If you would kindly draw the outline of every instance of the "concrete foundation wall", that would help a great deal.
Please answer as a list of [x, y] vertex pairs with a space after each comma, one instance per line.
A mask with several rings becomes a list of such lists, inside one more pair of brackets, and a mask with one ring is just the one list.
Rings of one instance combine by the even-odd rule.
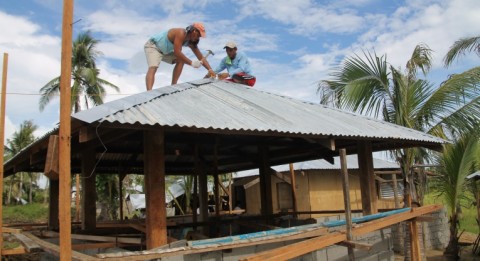
[[[164, 258], [161, 260], [178, 261], [195, 261], [199, 260], [206, 261], [235, 261], [254, 254], [292, 244], [298, 241], [292, 241], [267, 244], [253, 246], [226, 250], [213, 251], [201, 254], [193, 254], [189, 255]], [[362, 250], [354, 250], [355, 260], [364, 261], [394, 261], [394, 255], [390, 229], [385, 229], [370, 233], [364, 236], [354, 238], [354, 241], [373, 245], [372, 249], [368, 251]], [[341, 261], [348, 260], [348, 251], [346, 247], [334, 245], [293, 259], [291, 260], [304, 261]]]

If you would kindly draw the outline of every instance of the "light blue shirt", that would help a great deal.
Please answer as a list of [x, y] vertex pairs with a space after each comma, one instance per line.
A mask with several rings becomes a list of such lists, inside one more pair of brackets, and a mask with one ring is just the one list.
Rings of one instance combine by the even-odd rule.
[[231, 78], [234, 74], [238, 73], [243, 72], [247, 74], [252, 75], [252, 71], [251, 66], [245, 53], [238, 51], [237, 51], [235, 59], [231, 60], [231, 62], [228, 56], [224, 57], [214, 71], [218, 74], [226, 68]]
[[[172, 42], [168, 39], [168, 31], [165, 31], [154, 35], [150, 37], [150, 40], [154, 42], [157, 47], [162, 53], [163, 54], [170, 54], [174, 52], [174, 46]], [[185, 41], [183, 44], [184, 47], [188, 46], [189, 41]]]

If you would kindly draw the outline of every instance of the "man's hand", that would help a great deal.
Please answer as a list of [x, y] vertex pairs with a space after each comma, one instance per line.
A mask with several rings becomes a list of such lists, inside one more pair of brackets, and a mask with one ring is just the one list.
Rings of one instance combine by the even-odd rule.
[[192, 61], [191, 66], [195, 68], [200, 68], [202, 66], [202, 62], [198, 60], [194, 60], [196, 61]]
[[218, 78], [219, 80], [223, 80], [229, 77], [229, 74], [227, 73], [220, 73], [219, 75], [218, 73]]
[[216, 77], [216, 73], [211, 69], [209, 70], [208, 70], [210, 77], [210, 78], [215, 79]]

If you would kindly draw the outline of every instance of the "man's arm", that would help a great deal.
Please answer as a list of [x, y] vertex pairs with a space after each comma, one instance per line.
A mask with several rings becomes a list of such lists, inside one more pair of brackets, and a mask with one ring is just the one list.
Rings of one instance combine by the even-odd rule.
[[211, 67], [206, 59], [204, 59], [203, 54], [202, 54], [197, 46], [191, 44], [189, 46], [199, 61], [202, 61], [203, 66], [208, 70], [210, 71], [211, 70], [213, 71]]
[[[174, 54], [176, 58], [181, 60], [186, 64], [191, 65], [192, 61], [187, 57], [183, 54], [182, 49], [183, 41], [185, 40], [186, 34], [184, 30], [176, 28], [177, 29], [171, 29], [168, 34], [170, 35], [170, 33], [172, 34], [174, 49]], [[170, 36], [169, 37], [171, 40]]]

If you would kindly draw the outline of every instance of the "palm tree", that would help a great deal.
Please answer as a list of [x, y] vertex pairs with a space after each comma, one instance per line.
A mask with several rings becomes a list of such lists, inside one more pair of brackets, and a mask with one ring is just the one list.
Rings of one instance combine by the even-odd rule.
[[440, 195], [442, 195], [450, 213], [450, 238], [444, 254], [454, 260], [458, 260], [459, 247], [458, 242], [459, 208], [461, 200], [466, 198], [467, 191], [470, 191], [470, 185], [466, 177], [474, 171], [475, 165], [478, 161], [479, 145], [478, 135], [464, 135], [458, 139], [456, 143], [445, 145], [443, 153], [437, 156], [435, 161], [441, 167], [437, 170], [439, 175], [432, 181], [432, 188]]
[[447, 68], [453, 61], [459, 57], [459, 55], [464, 55], [466, 51], [473, 51], [477, 53], [480, 57], [480, 36], [476, 36], [474, 37], [468, 37], [462, 38], [456, 41], [450, 48], [450, 49], [444, 58], [444, 63]]
[[[414, 129], [443, 138], [447, 138], [467, 130], [475, 129], [478, 125], [478, 115], [480, 115], [480, 99], [478, 85], [480, 78], [480, 67], [476, 67], [461, 74], [453, 75], [437, 87], [425, 80], [416, 78], [416, 70], [421, 69], [423, 73], [427, 74], [430, 67], [431, 51], [426, 45], [420, 44], [415, 49], [407, 65], [406, 73], [402, 73], [400, 70], [388, 65], [386, 56], [379, 56], [367, 52], [364, 59], [357, 55], [346, 58], [342, 65], [333, 71], [331, 75], [334, 79], [321, 81], [318, 87], [318, 91], [323, 93], [321, 100], [322, 104], [331, 103], [337, 107], [350, 110], [383, 119], [388, 122]], [[425, 163], [427, 152], [422, 148], [396, 150], [392, 153], [394, 158], [399, 160], [404, 173], [404, 178], [408, 178], [406, 174], [410, 172], [414, 163]], [[418, 188], [417, 192], [423, 193], [424, 188]], [[414, 185], [411, 180], [406, 184]], [[421, 203], [422, 197], [416, 199]]]
[[[15, 155], [30, 144], [35, 140], [34, 133], [38, 127], [34, 124], [32, 120], [28, 120], [21, 123], [19, 131], [14, 132], [11, 139], [7, 139], [5, 148], [5, 152], [11, 156]], [[11, 203], [11, 197], [14, 190], [17, 191], [16, 195], [19, 199], [22, 197], [24, 177], [22, 171], [19, 175], [19, 180], [16, 180], [14, 176], [11, 176], [10, 179], [9, 190], [6, 203], [9, 204]], [[35, 183], [38, 176], [29, 173], [28, 176], [32, 178], [29, 179], [29, 202], [32, 202], [32, 191], [33, 183]]]
[[[77, 39], [73, 42], [72, 57], [72, 74], [73, 84], [71, 88], [72, 108], [75, 113], [81, 111], [81, 101], [83, 97], [85, 104], [85, 108], [89, 108], [89, 102], [95, 106], [103, 104], [103, 100], [106, 94], [105, 87], [108, 86], [118, 92], [119, 88], [115, 85], [103, 79], [99, 78], [99, 69], [96, 68], [96, 58], [102, 53], [95, 49], [98, 41], [91, 36], [89, 31], [77, 35]], [[58, 97], [60, 90], [60, 76], [53, 79], [40, 89], [41, 96], [39, 105], [41, 112], [53, 97]], [[77, 203], [75, 216], [79, 218], [79, 207]], [[78, 182], [76, 182], [76, 192], [80, 189]], [[76, 193], [76, 197], [78, 197], [80, 193]]]
[[[73, 44], [72, 59], [72, 76], [73, 82], [71, 94], [72, 94], [72, 107], [74, 112], [79, 112], [81, 109], [81, 99], [83, 98], [85, 102], [85, 107], [90, 108], [89, 104], [96, 105], [103, 104], [103, 100], [106, 94], [105, 87], [110, 87], [118, 92], [119, 88], [115, 85], [103, 79], [99, 78], [99, 69], [96, 68], [96, 58], [102, 53], [96, 50], [96, 48], [98, 41], [92, 37], [88, 31], [87, 32], [79, 34]], [[52, 98], [59, 96], [60, 86], [60, 75], [50, 81], [40, 89], [41, 96], [39, 104], [40, 110], [42, 111]]]

